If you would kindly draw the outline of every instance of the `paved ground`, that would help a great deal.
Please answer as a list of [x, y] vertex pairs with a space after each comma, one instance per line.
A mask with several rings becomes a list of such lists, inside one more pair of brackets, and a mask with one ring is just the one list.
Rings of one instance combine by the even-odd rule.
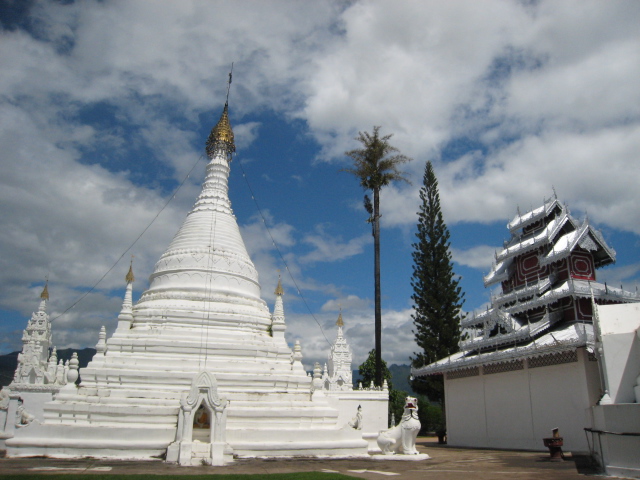
[[595, 471], [589, 467], [589, 458], [567, 455], [563, 462], [550, 461], [547, 454], [540, 452], [524, 452], [472, 449], [463, 449], [437, 445], [434, 439], [418, 439], [419, 453], [427, 453], [432, 458], [421, 461], [399, 461], [364, 459], [256, 459], [236, 460], [233, 464], [222, 467], [181, 467], [158, 461], [139, 461], [135, 462], [91, 459], [65, 460], [42, 458], [18, 459], [0, 457], [0, 477], [10, 474], [35, 473], [94, 473], [98, 474], [121, 473], [153, 475], [162, 474], [186, 475], [203, 474], [224, 474], [281, 473], [311, 471], [332, 471], [362, 479], [379, 480], [390, 477], [402, 480], [531, 480], [535, 479], [556, 480], [586, 479], [586, 475], [595, 475]]

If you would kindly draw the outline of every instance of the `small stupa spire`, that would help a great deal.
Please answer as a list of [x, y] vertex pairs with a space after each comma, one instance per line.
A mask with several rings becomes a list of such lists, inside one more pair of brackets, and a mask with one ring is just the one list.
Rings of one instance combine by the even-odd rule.
[[46, 312], [46, 307], [49, 300], [48, 283], [48, 278], [46, 278], [45, 285], [40, 295], [41, 303], [40, 301], [39, 310], [41, 312]]
[[284, 290], [282, 286], [281, 277], [279, 273], [278, 283], [276, 289], [274, 293], [275, 295], [280, 296], [284, 295]]
[[232, 73], [233, 63], [230, 74], [229, 72], [229, 77], [227, 91], [227, 97], [223, 111], [219, 121], [213, 128], [206, 142], [206, 152], [209, 158], [213, 158], [218, 151], [224, 152], [230, 160], [231, 155], [235, 150], [234, 135], [230, 123], [228, 113], [228, 98], [232, 77]]
[[276, 296], [273, 314], [272, 313], [271, 335], [275, 338], [285, 343], [284, 335], [286, 328], [283, 301], [284, 290], [282, 286], [281, 277], [279, 273], [278, 283], [274, 293]]
[[125, 281], [129, 284], [133, 283], [135, 280], [134, 274], [132, 268], [132, 264], [134, 256], [133, 255], [131, 256], [130, 267], [125, 277]]
[[336, 324], [339, 327], [343, 327], [344, 325], [343, 319], [342, 316], [341, 308], [340, 306], [340, 310], [338, 318]]
[[44, 287], [42, 292], [40, 296], [41, 299], [47, 301], [49, 300], [48, 285], [48, 279], [47, 279]]

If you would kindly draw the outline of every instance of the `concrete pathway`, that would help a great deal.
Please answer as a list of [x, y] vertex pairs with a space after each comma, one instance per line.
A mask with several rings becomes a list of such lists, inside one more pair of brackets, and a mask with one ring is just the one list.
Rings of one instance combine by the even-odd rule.
[[400, 461], [368, 459], [239, 459], [230, 465], [222, 467], [181, 467], [158, 461], [122, 461], [91, 459], [78, 459], [68, 460], [41, 458], [0, 458], [0, 475], [33, 473], [45, 475], [49, 473], [139, 474], [150, 475], [167, 474], [178, 475], [284, 473], [308, 471], [319, 471], [336, 472], [358, 478], [373, 480], [395, 479], [404, 480], [558, 480], [584, 479], [597, 473], [589, 465], [588, 457], [567, 455], [563, 462], [550, 462], [548, 454], [541, 452], [506, 451], [473, 449], [463, 449], [437, 445], [434, 439], [418, 439], [418, 451], [430, 455], [431, 459], [420, 461]]

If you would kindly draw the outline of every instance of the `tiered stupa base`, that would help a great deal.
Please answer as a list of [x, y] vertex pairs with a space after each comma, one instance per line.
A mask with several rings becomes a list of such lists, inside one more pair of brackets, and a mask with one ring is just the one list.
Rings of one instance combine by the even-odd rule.
[[338, 424], [338, 412], [322, 397], [311, 399], [311, 378], [307, 376], [300, 362], [291, 362], [291, 351], [284, 343], [265, 334], [230, 332], [223, 336], [217, 329], [215, 341], [210, 339], [203, 348], [200, 341], [201, 331], [163, 329], [154, 331], [135, 328], [124, 333], [118, 332], [109, 340], [108, 355], [98, 353], [82, 373], [82, 387], [67, 385], [45, 409], [44, 424], [32, 424], [6, 443], [9, 456], [94, 457], [112, 457], [124, 459], [141, 459], [164, 458], [168, 447], [176, 438], [181, 396], [189, 392], [194, 378], [202, 371], [211, 372], [217, 382], [218, 394], [228, 400], [225, 434], [229, 452], [241, 457], [268, 456], [354, 456], [367, 454], [367, 444], [360, 432]]
[[[19, 435], [7, 441], [8, 456], [93, 457], [110, 457], [122, 459], [142, 459], [165, 458], [168, 446], [175, 441], [179, 402], [170, 392], [166, 398], [144, 398], [131, 396], [133, 392], [119, 391], [103, 397], [106, 392], [97, 390], [61, 392], [46, 413], [45, 424], [31, 426]], [[348, 427], [340, 428], [337, 424], [337, 411], [324, 402], [310, 401], [309, 394], [261, 394], [254, 393], [231, 396], [226, 429], [226, 442], [236, 457], [340, 456], [354, 456], [367, 455], [367, 443], [359, 432]]]

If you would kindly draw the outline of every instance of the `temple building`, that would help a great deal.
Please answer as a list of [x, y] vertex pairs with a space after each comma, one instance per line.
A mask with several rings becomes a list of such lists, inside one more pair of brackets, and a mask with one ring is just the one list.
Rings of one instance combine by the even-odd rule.
[[592, 425], [591, 408], [609, 395], [601, 384], [597, 357], [594, 352], [593, 306], [639, 302], [639, 294], [596, 282], [596, 269], [615, 262], [615, 251], [607, 245], [602, 235], [586, 221], [578, 222], [555, 196], [540, 207], [522, 215], [518, 213], [508, 226], [511, 237], [496, 254], [492, 269], [484, 279], [485, 287], [500, 285], [500, 292], [491, 296], [491, 305], [485, 311], [468, 315], [460, 323], [461, 332], [460, 351], [425, 367], [411, 370], [413, 375], [444, 375], [448, 442], [454, 446], [544, 450], [542, 438], [550, 436], [551, 429], [559, 428], [568, 451], [588, 451], [584, 429]]
[[[286, 324], [282, 299], [284, 292], [279, 281], [273, 314], [261, 296], [258, 274], [248, 254], [228, 197], [228, 178], [235, 145], [226, 103], [220, 119], [205, 144], [209, 160], [205, 181], [191, 211], [150, 275], [150, 285], [134, 305], [132, 297], [133, 272], [130, 268], [122, 307], [114, 334], [107, 339], [104, 329], [97, 335], [96, 356], [81, 373], [81, 383], [76, 385], [77, 369], [70, 365], [66, 374], [66, 383], [45, 407], [41, 418], [16, 431], [5, 443], [8, 456], [88, 456], [138, 459], [163, 457], [181, 464], [223, 464], [234, 457], [311, 455], [316, 456], [367, 455], [369, 443], [360, 430], [347, 426], [340, 411], [345, 402], [313, 391], [313, 379], [303, 370], [301, 343], [290, 348], [285, 339]], [[30, 379], [50, 370], [50, 363], [24, 373]], [[388, 393], [376, 392], [378, 403], [386, 410]], [[349, 416], [357, 414], [357, 408], [348, 402]], [[45, 353], [48, 345], [43, 343], [39, 355]], [[371, 428], [384, 429], [384, 425], [371, 424]]]

